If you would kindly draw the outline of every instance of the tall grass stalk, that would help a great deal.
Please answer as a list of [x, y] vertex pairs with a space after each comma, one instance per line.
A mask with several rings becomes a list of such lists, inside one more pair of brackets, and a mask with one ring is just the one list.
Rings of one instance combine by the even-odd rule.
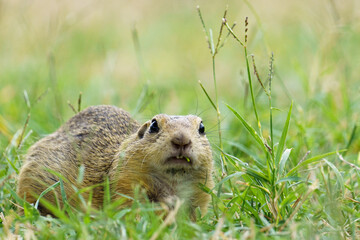
[[261, 124], [259, 119], [255, 102], [254, 94], [253, 90], [252, 81], [249, 63], [247, 49], [247, 39], [248, 23], [248, 19], [246, 16], [245, 23], [245, 35], [244, 43], [239, 39], [228, 24], [226, 18], [223, 18], [223, 22], [229, 31], [232, 35], [244, 49], [244, 53], [246, 64], [246, 65], [248, 80], [250, 91], [252, 103], [253, 108], [257, 123], [259, 129], [260, 137], [262, 133], [261, 128]]
[[[222, 172], [223, 177], [226, 176], [228, 171], [226, 161], [223, 152], [222, 132], [221, 129], [221, 115], [219, 106], [218, 95], [217, 83], [216, 76], [216, 63], [215, 58], [223, 44], [220, 44], [222, 40], [223, 28], [223, 24], [221, 24], [216, 44], [215, 46], [213, 38], [213, 34], [212, 29], [207, 30], [205, 23], [202, 16], [201, 11], [199, 5], [197, 8], [198, 14], [204, 31], [206, 35], [206, 39], [209, 47], [212, 60], [212, 70], [213, 82], [215, 90], [215, 104], [200, 81], [200, 85], [202, 89], [211, 103], [215, 110], [217, 115], [217, 123], [219, 143], [220, 153], [221, 157], [220, 157], [222, 164]], [[227, 7], [223, 14], [223, 18], [226, 18], [227, 12]]]
[[[268, 95], [267, 93], [269, 100], [269, 105], [270, 117], [269, 121], [270, 125], [270, 144], [271, 149], [274, 149], [274, 145], [273, 138], [274, 140], [273, 133], [273, 113], [271, 93], [271, 86], [273, 75], [273, 69], [274, 55], [272, 52], [269, 66], [269, 74], [268, 78], [269, 86]], [[271, 153], [273, 158], [274, 151], [272, 151]]]

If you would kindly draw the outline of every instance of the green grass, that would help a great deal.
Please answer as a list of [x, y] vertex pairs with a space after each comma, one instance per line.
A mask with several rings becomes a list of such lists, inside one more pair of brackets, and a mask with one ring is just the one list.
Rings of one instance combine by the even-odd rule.
[[[85, 6], [70, 2], [56, 3], [37, 1], [27, 5], [14, 1], [14, 3], [1, 3], [0, 34], [0, 178], [0, 240], [20, 235], [25, 239], [37, 238], [42, 239], [231, 239], [358, 239], [360, 235], [360, 103], [360, 86], [358, 66], [360, 32], [357, 24], [356, 0], [341, 5], [333, 0], [320, 5], [311, 1], [292, 3], [274, 2], [271, 7], [266, 4], [231, 1], [225, 15], [226, 6], [221, 3], [208, 4], [200, 0], [202, 21], [194, 3], [159, 1], [160, 5], [144, 3], [140, 6], [130, 3], [102, 3], [90, 2]], [[213, 196], [207, 215], [192, 223], [180, 208], [172, 212], [177, 217], [167, 219], [154, 213], [160, 207], [150, 202], [141, 203], [135, 200], [132, 207], [117, 211], [118, 202], [107, 202], [101, 211], [90, 210], [83, 212], [68, 206], [63, 210], [55, 210], [57, 218], [39, 216], [34, 207], [24, 203], [15, 193], [18, 173], [27, 150], [38, 139], [54, 131], [75, 113], [68, 103], [77, 111], [80, 91], [82, 108], [97, 104], [112, 104], [127, 109], [142, 123], [161, 111], [170, 114], [199, 114], [203, 119], [214, 151], [216, 185], [214, 189], [201, 188]], [[17, 204], [25, 207], [25, 216], [19, 216], [16, 211]], [[40, 5], [52, 14], [37, 11]]]

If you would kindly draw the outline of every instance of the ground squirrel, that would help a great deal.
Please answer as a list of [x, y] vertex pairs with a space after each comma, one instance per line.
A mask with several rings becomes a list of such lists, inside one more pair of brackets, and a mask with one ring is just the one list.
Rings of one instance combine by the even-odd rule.
[[[201, 119], [195, 115], [181, 116], [169, 116], [161, 113], [140, 126], [126, 111], [116, 107], [103, 105], [90, 107], [75, 115], [54, 133], [40, 140], [29, 149], [20, 172], [17, 192], [20, 197], [31, 203], [35, 203], [39, 195], [50, 186], [59, 181], [59, 175], [63, 176], [64, 187], [67, 198], [72, 206], [80, 206], [80, 200], [75, 191], [88, 188], [92, 190], [83, 191], [81, 195], [86, 202], [92, 192], [91, 204], [95, 208], [103, 207], [104, 191], [104, 180], [109, 179], [113, 201], [123, 195], [134, 197], [134, 186], [140, 186], [151, 201], [168, 203], [175, 198], [183, 199], [193, 217], [195, 208], [199, 207], [202, 213], [206, 212], [210, 196], [199, 188], [199, 183], [211, 188], [214, 186], [212, 178], [213, 164], [211, 148], [205, 134], [205, 129]], [[59, 186], [42, 197], [52, 204], [63, 202]], [[43, 214], [51, 214], [51, 211], [40, 204], [38, 210]], [[81, 165], [84, 170], [80, 179]]]

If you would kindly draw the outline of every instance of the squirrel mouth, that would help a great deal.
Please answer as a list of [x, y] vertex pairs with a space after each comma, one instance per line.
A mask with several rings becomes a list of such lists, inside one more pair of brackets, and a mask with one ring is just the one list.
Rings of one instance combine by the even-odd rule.
[[186, 156], [173, 156], [168, 158], [167, 157], [166, 163], [173, 164], [180, 164], [191, 165], [192, 163], [192, 162], [191, 158], [190, 158]]

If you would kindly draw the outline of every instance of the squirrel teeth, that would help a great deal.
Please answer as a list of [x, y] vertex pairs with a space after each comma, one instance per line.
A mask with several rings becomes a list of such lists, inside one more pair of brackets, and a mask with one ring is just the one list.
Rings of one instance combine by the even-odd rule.
[[176, 156], [176, 159], [181, 159], [185, 158], [188, 163], [192, 162], [191, 161], [190, 158], [182, 156]]

